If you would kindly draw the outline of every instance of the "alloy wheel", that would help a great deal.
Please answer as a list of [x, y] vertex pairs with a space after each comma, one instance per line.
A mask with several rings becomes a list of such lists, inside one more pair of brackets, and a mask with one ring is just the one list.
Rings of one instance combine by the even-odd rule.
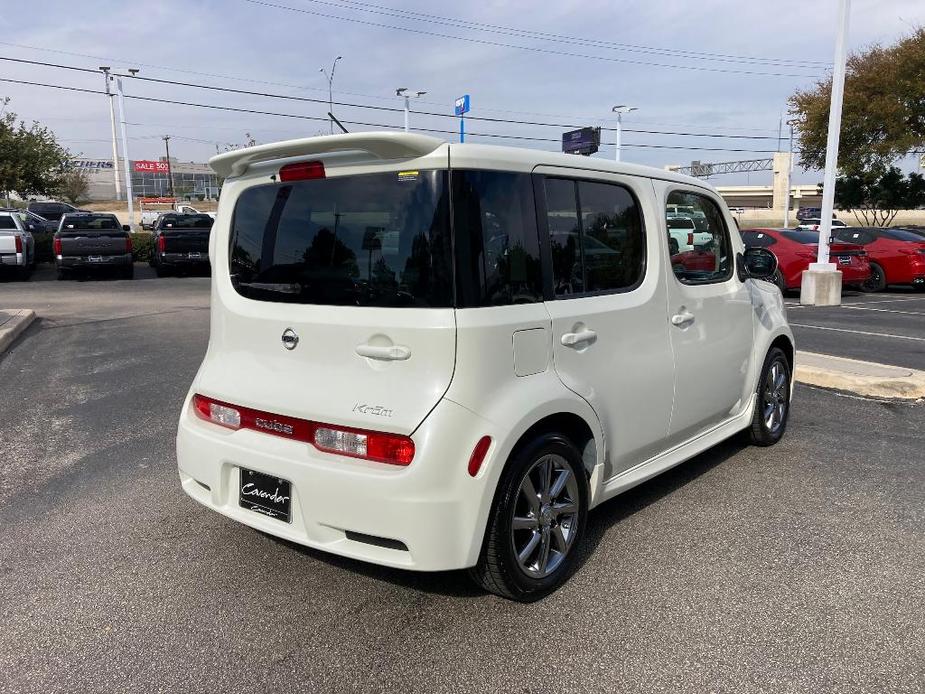
[[784, 423], [788, 401], [788, 380], [785, 368], [780, 361], [775, 361], [768, 370], [764, 385], [762, 401], [764, 425], [770, 433], [776, 433]]

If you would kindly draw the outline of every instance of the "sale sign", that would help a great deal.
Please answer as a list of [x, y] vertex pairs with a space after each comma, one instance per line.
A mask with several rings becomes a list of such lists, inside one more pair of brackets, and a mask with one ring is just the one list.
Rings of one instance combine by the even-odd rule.
[[169, 172], [168, 163], [164, 161], [140, 160], [135, 160], [133, 163], [134, 172], [165, 173], [165, 174]]

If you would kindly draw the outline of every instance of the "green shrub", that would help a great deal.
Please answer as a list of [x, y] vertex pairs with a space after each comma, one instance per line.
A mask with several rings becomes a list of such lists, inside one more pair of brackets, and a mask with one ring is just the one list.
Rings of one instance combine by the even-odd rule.
[[152, 259], [153, 253], [153, 234], [148, 232], [131, 233], [133, 249], [133, 260], [136, 262], [148, 262]]

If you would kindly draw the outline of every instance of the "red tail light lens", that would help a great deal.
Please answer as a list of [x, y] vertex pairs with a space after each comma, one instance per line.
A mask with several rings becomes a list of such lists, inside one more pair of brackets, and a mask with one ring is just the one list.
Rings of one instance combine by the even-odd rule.
[[394, 465], [407, 466], [412, 462], [415, 451], [414, 442], [408, 436], [331, 425], [242, 407], [218, 401], [196, 394], [192, 400], [194, 410], [201, 419], [232, 429], [248, 429], [310, 444], [321, 451]]
[[689, 231], [688, 236], [687, 244], [693, 246], [694, 244], [694, 235], [691, 231], [690, 233]]
[[15, 239], [15, 253], [23, 253], [23, 246], [22, 237], [16, 234]]
[[53, 239], [53, 253], [56, 255], [62, 255], [62, 246], [61, 239], [57, 237]]
[[281, 168], [279, 172], [279, 177], [282, 182], [321, 179], [325, 178], [325, 171], [323, 162], [319, 161], [311, 161], [307, 162], [300, 162], [286, 165]]
[[164, 236], [159, 236], [157, 240], [157, 248], [158, 252], [165, 252], [166, 248], [166, 240]]
[[477, 443], [470, 457], [468, 465], [468, 472], [470, 476], [475, 477], [478, 473], [489, 449], [492, 441], [491, 437], [487, 436], [483, 436]]
[[131, 237], [127, 236], [125, 240], [125, 253], [132, 253], [133, 249], [133, 245]]

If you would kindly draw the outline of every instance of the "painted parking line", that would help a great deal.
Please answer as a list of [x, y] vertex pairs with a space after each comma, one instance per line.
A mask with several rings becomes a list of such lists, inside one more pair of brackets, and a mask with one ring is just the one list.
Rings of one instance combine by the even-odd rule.
[[893, 309], [874, 308], [874, 307], [854, 305], [844, 305], [840, 308], [846, 309], [881, 312], [895, 314], [925, 316], [925, 312], [917, 311], [908, 311]]
[[822, 326], [795, 323], [791, 322], [789, 326], [803, 328], [845, 333], [879, 337], [897, 339], [925, 342], [925, 337], [916, 337], [893, 334], [876, 332], [855, 330]]
[[849, 304], [853, 306], [864, 305], [872, 305], [886, 303], [890, 303], [914, 301], [925, 301], [925, 297], [914, 297], [908, 298], [890, 299], [871, 301], [858, 302]]

